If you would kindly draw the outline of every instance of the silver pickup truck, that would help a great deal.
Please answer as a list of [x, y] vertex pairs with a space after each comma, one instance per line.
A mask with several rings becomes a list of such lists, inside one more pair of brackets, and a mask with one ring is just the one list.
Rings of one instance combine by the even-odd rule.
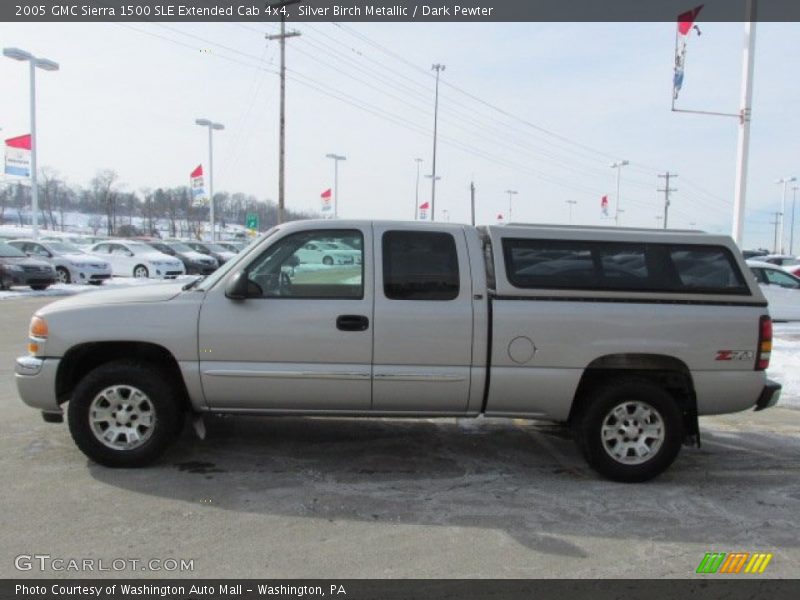
[[21, 398], [51, 421], [63, 421], [62, 405], [68, 402], [68, 426], [77, 445], [92, 460], [111, 467], [140, 467], [158, 458], [181, 429], [188, 413], [200, 428], [202, 413], [376, 417], [511, 417], [568, 423], [588, 463], [604, 476], [621, 481], [643, 481], [671, 465], [683, 443], [699, 443], [698, 416], [770, 407], [777, 402], [781, 386], [766, 379], [773, 332], [765, 299], [731, 238], [695, 232], [524, 225], [473, 228], [462, 224], [343, 221], [299, 221], [278, 226], [211, 276], [186, 285], [164, 284], [87, 293], [47, 305], [32, 316], [28, 354], [16, 362], [16, 380]]

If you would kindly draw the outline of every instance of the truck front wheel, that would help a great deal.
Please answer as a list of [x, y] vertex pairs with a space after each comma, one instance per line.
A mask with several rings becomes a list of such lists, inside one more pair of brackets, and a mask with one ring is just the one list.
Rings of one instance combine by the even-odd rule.
[[673, 397], [664, 389], [645, 379], [632, 378], [606, 384], [590, 393], [584, 409], [578, 416], [575, 425], [576, 436], [580, 447], [588, 463], [603, 476], [616, 481], [627, 482], [642, 482], [657, 476], [670, 466], [679, 452], [683, 438], [681, 413]]
[[181, 415], [178, 397], [169, 376], [153, 365], [129, 361], [115, 361], [98, 367], [83, 378], [76, 387], [68, 408], [68, 422], [71, 435], [82, 452], [95, 462], [109, 467], [126, 468], [147, 466], [161, 456], [175, 436]]

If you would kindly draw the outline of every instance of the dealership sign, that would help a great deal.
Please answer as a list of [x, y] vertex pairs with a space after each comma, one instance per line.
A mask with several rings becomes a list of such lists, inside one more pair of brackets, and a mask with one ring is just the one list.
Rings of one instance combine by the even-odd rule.
[[31, 134], [5, 139], [5, 175], [8, 176], [24, 178], [30, 178], [31, 174]]

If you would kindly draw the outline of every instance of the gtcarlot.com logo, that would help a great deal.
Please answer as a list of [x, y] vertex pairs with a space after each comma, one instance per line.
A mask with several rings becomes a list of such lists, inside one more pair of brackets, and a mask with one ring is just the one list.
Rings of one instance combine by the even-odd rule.
[[770, 553], [751, 553], [745, 552], [723, 553], [706, 553], [700, 564], [697, 568], [696, 573], [705, 574], [760, 574], [764, 572], [774, 555]]

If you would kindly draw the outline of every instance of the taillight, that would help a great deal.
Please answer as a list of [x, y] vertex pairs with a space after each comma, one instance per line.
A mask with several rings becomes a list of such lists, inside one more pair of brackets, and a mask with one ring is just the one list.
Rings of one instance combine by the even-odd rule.
[[759, 327], [759, 331], [758, 350], [756, 358], [755, 370], [760, 371], [766, 370], [769, 365], [772, 348], [773, 328], [771, 318], [766, 315], [760, 316]]

